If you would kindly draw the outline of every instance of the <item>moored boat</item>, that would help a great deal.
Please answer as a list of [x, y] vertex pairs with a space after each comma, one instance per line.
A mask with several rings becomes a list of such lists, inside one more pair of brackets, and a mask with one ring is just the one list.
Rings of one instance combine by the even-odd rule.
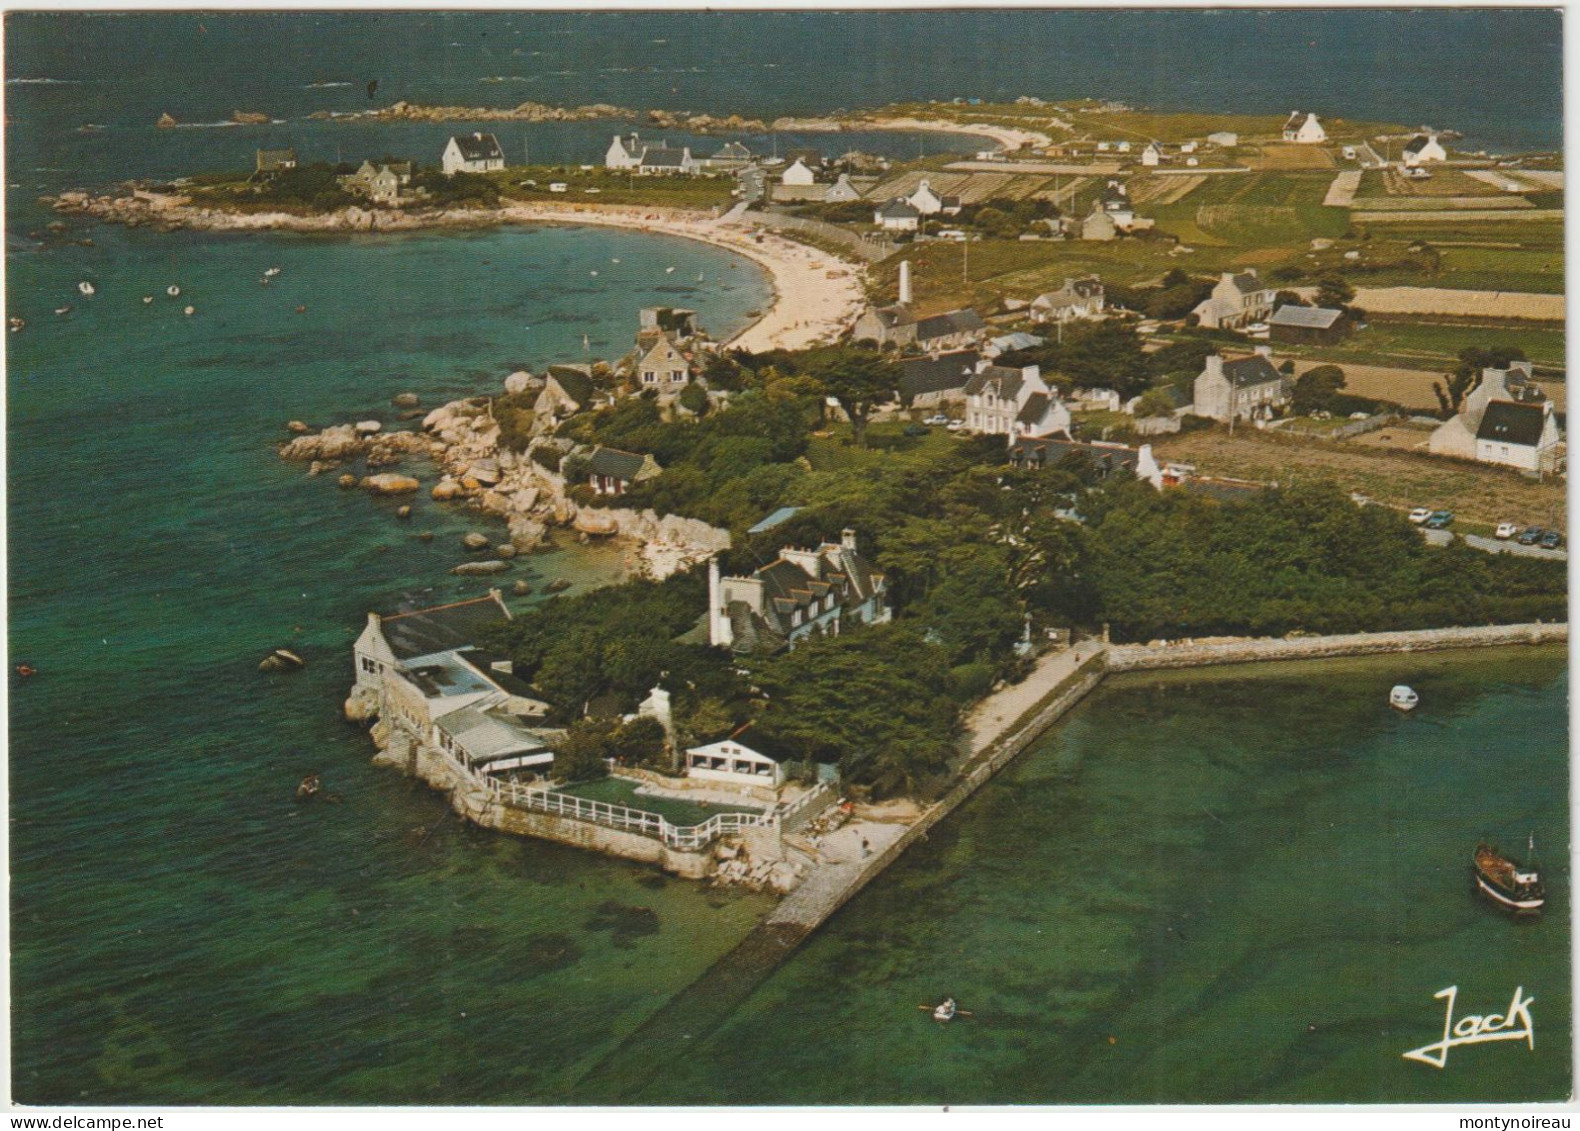
[[1478, 844], [1473, 854], [1472, 866], [1475, 882], [1479, 891], [1501, 908], [1517, 915], [1538, 915], [1545, 903], [1545, 889], [1534, 861], [1534, 837], [1528, 843], [1528, 861], [1523, 865], [1498, 850], [1496, 846], [1484, 841]]
[[1397, 685], [1390, 691], [1389, 702], [1390, 706], [1406, 712], [1413, 710], [1419, 704], [1419, 694], [1407, 685]]

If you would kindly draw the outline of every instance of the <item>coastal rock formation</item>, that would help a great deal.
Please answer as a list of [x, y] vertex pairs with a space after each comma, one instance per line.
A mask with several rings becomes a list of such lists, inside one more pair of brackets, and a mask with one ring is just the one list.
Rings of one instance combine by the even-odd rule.
[[235, 110], [230, 117], [232, 121], [241, 124], [267, 124], [272, 121], [271, 116], [265, 113], [249, 111]]
[[354, 121], [358, 120], [436, 122], [455, 121], [588, 121], [608, 119], [636, 119], [637, 111], [608, 104], [593, 104], [567, 108], [528, 101], [511, 108], [426, 105], [399, 101], [390, 106], [354, 114], [331, 115], [325, 112], [317, 112], [309, 117], [332, 118], [337, 121]]
[[299, 420], [291, 420], [286, 426], [287, 430], [294, 434], [305, 434], [311, 432], [311, 428], [306, 423]]
[[343, 708], [344, 716], [349, 723], [366, 726], [378, 717], [378, 695], [373, 689], [365, 687], [357, 687], [345, 702]]
[[494, 574], [506, 571], [510, 568], [510, 563], [502, 560], [489, 560], [487, 561], [462, 563], [451, 569], [452, 574], [460, 576], [477, 576]]
[[171, 128], [178, 124], [176, 119], [167, 112], [161, 114], [156, 123], [157, 128]]
[[412, 477], [388, 473], [365, 476], [360, 482], [361, 487], [375, 494], [397, 494], [414, 492], [420, 489], [420, 482]]
[[489, 538], [484, 534], [477, 532], [470, 532], [464, 536], [463, 543], [468, 550], [480, 550], [488, 547], [490, 543]]
[[703, 134], [718, 133], [763, 133], [768, 131], [768, 125], [761, 119], [746, 118], [733, 114], [717, 117], [704, 113], [696, 114], [686, 111], [655, 110], [649, 110], [647, 117], [650, 123], [661, 129], [674, 129]]
[[421, 404], [420, 399], [416, 393], [404, 392], [394, 396], [391, 401], [396, 407], [407, 409], [415, 408]]
[[355, 425], [355, 431], [361, 435], [370, 436], [382, 431], [382, 423], [376, 420], [359, 421]]
[[436, 484], [431, 493], [431, 497], [437, 501], [447, 501], [463, 497], [466, 493], [459, 482], [449, 476], [445, 476]]
[[373, 435], [359, 434], [357, 426], [347, 424], [329, 427], [320, 432], [301, 435], [281, 445], [278, 450], [280, 457], [289, 460], [331, 462], [366, 456], [371, 467], [396, 463], [405, 454], [427, 454], [430, 450], [430, 441], [420, 434], [412, 432], [393, 432]]
[[506, 393], [512, 395], [526, 393], [532, 385], [534, 380], [530, 374], [525, 371], [516, 371], [505, 378], [504, 387]]

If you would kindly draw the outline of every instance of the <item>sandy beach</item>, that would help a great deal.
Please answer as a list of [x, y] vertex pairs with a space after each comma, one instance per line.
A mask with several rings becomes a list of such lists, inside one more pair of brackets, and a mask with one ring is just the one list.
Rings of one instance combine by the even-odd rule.
[[777, 348], [796, 349], [837, 339], [854, 321], [866, 303], [861, 266], [755, 225], [749, 215], [716, 217], [705, 213], [672, 209], [582, 204], [509, 204], [498, 208], [433, 211], [349, 208], [329, 213], [302, 216], [284, 212], [233, 212], [194, 206], [183, 196], [137, 190], [130, 196], [94, 197], [82, 192], [62, 193], [53, 204], [58, 211], [88, 213], [107, 221], [139, 226], [231, 231], [364, 232], [415, 231], [430, 228], [474, 228], [505, 224], [594, 224], [682, 237], [724, 248], [760, 264], [770, 272], [775, 298], [756, 321], [727, 340], [729, 345], [756, 352]]
[[790, 118], [774, 122], [775, 129], [805, 132], [852, 130], [896, 130], [946, 133], [989, 138], [1006, 150], [1012, 151], [1025, 146], [1039, 148], [1051, 145], [1053, 140], [1045, 133], [986, 123], [964, 123], [933, 119], [870, 117], [856, 117], [836, 119]]
[[837, 338], [855, 321], [866, 301], [859, 267], [829, 253], [756, 228], [748, 218], [736, 220], [650, 209], [515, 205], [503, 210], [511, 222], [589, 223], [628, 228], [693, 239], [730, 250], [764, 266], [773, 278], [774, 302], [757, 321], [727, 341], [729, 345], [756, 352], [777, 348], [798, 349]]

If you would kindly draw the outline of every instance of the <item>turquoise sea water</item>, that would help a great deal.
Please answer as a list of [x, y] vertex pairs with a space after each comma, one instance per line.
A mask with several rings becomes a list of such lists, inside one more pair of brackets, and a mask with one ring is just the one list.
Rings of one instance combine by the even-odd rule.
[[[536, 57], [550, 85], [518, 96], [776, 112], [1002, 87], [1005, 37], [1049, 34], [1027, 14], [982, 16], [974, 35], [907, 13], [883, 43], [933, 42], [944, 54], [932, 73], [897, 55], [866, 72], [870, 97], [850, 98], [851, 53], [871, 50], [876, 17], [772, 17], [758, 31], [692, 14], [622, 15], [625, 40], [584, 18], [397, 16], [372, 38], [346, 13], [290, 19], [200, 14], [7, 19], [8, 77], [70, 80], [8, 85], [7, 308], [30, 324], [7, 338], [9, 649], [43, 674], [9, 686], [13, 1093], [31, 1103], [893, 1102], [1015, 1100], [1533, 1098], [1566, 1088], [1568, 948], [1562, 657], [1515, 653], [1217, 675], [1113, 683], [854, 904], [662, 1080], [615, 1054], [623, 1037], [751, 929], [769, 903], [706, 891], [621, 862], [462, 828], [437, 794], [367, 764], [369, 739], [339, 720], [352, 640], [368, 610], [479, 593], [487, 583], [448, 575], [475, 520], [419, 497], [414, 520], [274, 456], [284, 421], [394, 420], [390, 396], [415, 390], [427, 405], [496, 388], [510, 369], [622, 349], [642, 304], [686, 304], [722, 335], [767, 303], [767, 281], [753, 265], [701, 244], [588, 228], [341, 238], [167, 234], [75, 227], [94, 247], [30, 238], [50, 218], [36, 193], [241, 163], [256, 145], [435, 149], [447, 127], [372, 129], [299, 123], [309, 110], [366, 104], [359, 88], [304, 88], [315, 79], [382, 77], [389, 98], [509, 103], [477, 80]], [[1517, 928], [1468, 898], [1463, 857], [1483, 829], [1516, 840], [1531, 826], [1548, 852], [1556, 914]], [[1513, 123], [1507, 144], [1556, 135], [1552, 15], [1502, 19], [1474, 66], [1518, 48], [1524, 84], [1488, 84], [1486, 120]], [[1457, 1049], [1443, 1074], [1396, 1058], [1436, 1035], [1434, 991], [1458, 980], [1468, 1009], [1489, 1007], [1520, 981], [1537, 996], [1538, 1047]], [[567, 546], [519, 563], [513, 576], [597, 584], [621, 575], [622, 553]], [[1315, 16], [1330, 63], [1406, 33], [1363, 13]], [[601, 123], [504, 132], [542, 159], [583, 161], [603, 148]], [[153, 130], [159, 111], [200, 122], [258, 106], [290, 119], [289, 128]], [[1477, 83], [1423, 66], [1395, 81], [1401, 106], [1434, 89], [1458, 101]], [[982, 1021], [937, 1031], [913, 1007], [953, 991]], [[1381, 708], [1378, 688], [1408, 675], [1428, 704], [1409, 720]], [[1119, 54], [1121, 25], [1079, 14], [1092, 59]], [[298, 676], [260, 676], [256, 660], [285, 643], [310, 660]], [[339, 804], [294, 806], [294, 783], [316, 768]], [[1481, 13], [1434, 24], [1444, 43], [1482, 35]], [[840, 139], [895, 154], [914, 152], [915, 136]], [[638, 68], [663, 45], [692, 79]], [[1228, 43], [1278, 23], [1231, 13]], [[1393, 117], [1346, 86], [1345, 113]], [[1254, 97], [1281, 106], [1285, 89], [1268, 79]], [[1163, 34], [1132, 24], [1124, 44]]]

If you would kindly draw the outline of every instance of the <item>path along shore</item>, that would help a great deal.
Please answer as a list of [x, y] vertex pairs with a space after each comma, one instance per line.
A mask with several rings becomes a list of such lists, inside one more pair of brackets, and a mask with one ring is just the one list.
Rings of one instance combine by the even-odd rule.
[[492, 209], [419, 210], [348, 208], [325, 214], [303, 216], [285, 212], [245, 213], [195, 206], [184, 196], [138, 190], [130, 195], [95, 197], [85, 193], [63, 193], [52, 202], [57, 211], [85, 214], [128, 225], [222, 231], [365, 232], [407, 232], [429, 229], [490, 227], [505, 224], [590, 224], [691, 239], [730, 251], [763, 266], [770, 274], [775, 297], [755, 321], [728, 340], [728, 344], [756, 353], [777, 348], [798, 349], [834, 340], [852, 324], [866, 302], [861, 267], [820, 249], [811, 247], [758, 227], [747, 214], [718, 217], [697, 211], [584, 204], [511, 204]]

